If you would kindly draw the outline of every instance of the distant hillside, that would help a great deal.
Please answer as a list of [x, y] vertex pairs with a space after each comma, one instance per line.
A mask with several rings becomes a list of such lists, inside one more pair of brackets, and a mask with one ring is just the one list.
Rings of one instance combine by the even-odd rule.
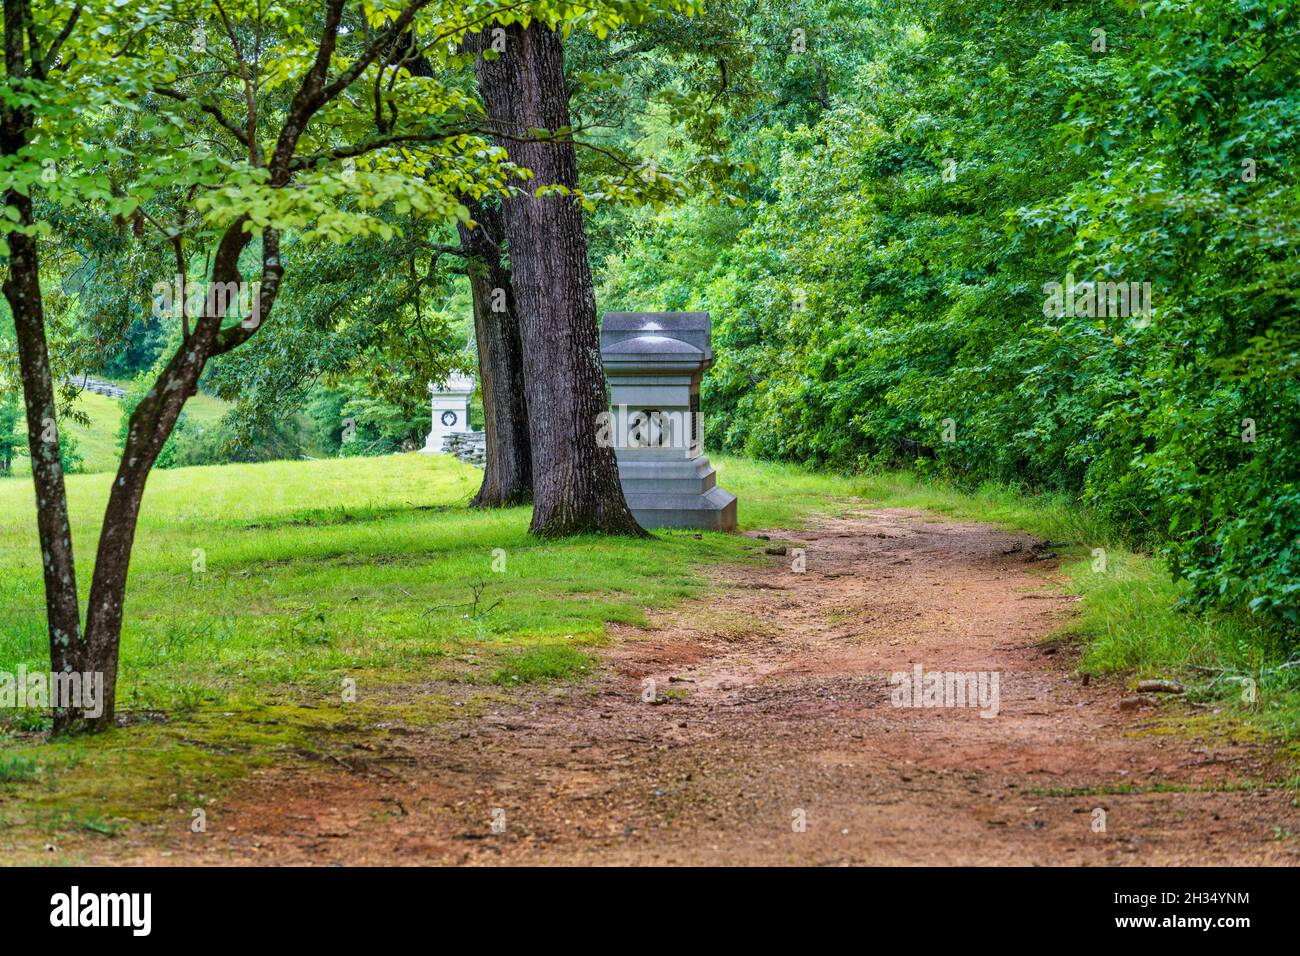
[[[75, 405], [76, 410], [85, 414], [90, 421], [85, 425], [71, 419], [65, 419], [60, 425], [76, 438], [78, 452], [84, 460], [80, 469], [83, 473], [114, 472], [118, 465], [120, 452], [116, 437], [121, 415], [122, 401], [84, 390], [79, 396]], [[193, 422], [206, 425], [218, 422], [230, 408], [230, 404], [199, 392], [186, 403], [185, 414]], [[14, 461], [14, 475], [30, 475], [30, 460], [24, 455]], [[115, 384], [127, 385], [126, 381], [119, 381]]]

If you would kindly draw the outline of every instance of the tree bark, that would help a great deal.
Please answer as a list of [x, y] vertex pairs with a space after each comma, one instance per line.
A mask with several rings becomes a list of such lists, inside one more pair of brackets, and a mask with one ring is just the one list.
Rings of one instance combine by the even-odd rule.
[[[218, 342], [223, 315], [211, 295], [204, 315], [193, 332], [172, 357], [131, 416], [122, 457], [106, 506], [87, 609], [85, 658], [88, 668], [103, 673], [104, 701], [103, 714], [88, 723], [94, 730], [113, 726], [115, 718], [115, 691], [119, 644], [128, 572], [143, 494], [152, 467], [173, 430], [187, 399], [197, 392], [197, 383], [209, 358], [221, 349]], [[239, 255], [253, 238], [243, 229], [243, 219], [228, 228], [215, 254], [212, 278], [214, 285], [240, 282]]]
[[[83, 670], [79, 604], [65, 484], [60, 452], [52, 375], [46, 341], [36, 242], [31, 236], [8, 233], [9, 267], [2, 287], [14, 321], [28, 432], [28, 440], [37, 505], [37, 525], [42, 557], [51, 665], [53, 673], [68, 673]], [[74, 729], [79, 720], [76, 707], [62, 707], [51, 701], [55, 734]], [[11, 191], [6, 196], [6, 204], [19, 210], [23, 226], [31, 223], [31, 199]]]
[[528, 503], [532, 496], [531, 449], [520, 328], [510, 271], [504, 264], [501, 249], [504, 238], [500, 211], [481, 202], [469, 203], [476, 229], [459, 223], [459, 232], [470, 281], [486, 437], [486, 459], [483, 483], [470, 505], [478, 508], [504, 507]]
[[[38, 249], [34, 236], [6, 229], [8, 264], [2, 291], [10, 307], [15, 329], [36, 500], [38, 535], [41, 548], [52, 672], [67, 673], [82, 669], [82, 642], [74, 557], [55, 406], [53, 382], [46, 337]], [[18, 89], [24, 80], [43, 77], [44, 69], [39, 48], [24, 49], [24, 35], [30, 31], [30, 10], [18, 0], [5, 0], [3, 10], [4, 32], [4, 62], [6, 79]], [[29, 107], [14, 104], [0, 105], [0, 154], [13, 157], [28, 143], [34, 121]], [[11, 188], [4, 193], [5, 205], [17, 211], [19, 228], [30, 228], [34, 221], [31, 197]], [[57, 701], [51, 711], [56, 734], [76, 728], [80, 716], [77, 707], [60, 707]]]
[[[532, 466], [519, 318], [510, 272], [503, 259], [504, 229], [500, 210], [482, 201], [462, 197], [478, 227], [472, 229], [458, 222], [459, 239], [470, 282], [481, 394], [484, 408], [486, 457], [483, 483], [469, 505], [480, 509], [528, 504], [532, 497]], [[421, 54], [409, 59], [408, 68], [416, 76], [434, 76], [432, 64]], [[407, 55], [416, 40], [407, 32], [395, 52], [397, 59]], [[470, 38], [465, 47], [473, 51], [475, 38]]]
[[[479, 57], [476, 72], [488, 119], [513, 161], [535, 174], [525, 190], [503, 202], [503, 217], [522, 335], [534, 489], [533, 533], [547, 537], [594, 533], [644, 535], [625, 502], [613, 449], [597, 443], [598, 415], [608, 411], [593, 288], [581, 208], [572, 194], [535, 196], [537, 186], [558, 186], [569, 192], [577, 187], [576, 155], [572, 140], [539, 142], [527, 132], [540, 127], [554, 132], [571, 125], [561, 40], [556, 32], [537, 20], [524, 29], [516, 23], [506, 28], [506, 50], [494, 61]], [[484, 48], [485, 36], [473, 38], [479, 52]]]
[[[25, 399], [44, 566], [52, 664], [54, 671], [89, 670], [103, 674], [102, 714], [90, 719], [82, 708], [54, 709], [55, 729], [103, 729], [114, 726], [116, 678], [126, 582], [142, 498], [150, 470], [171, 433], [208, 360], [243, 344], [271, 314], [283, 273], [276, 229], [262, 229], [262, 271], [258, 302], [260, 321], [222, 328], [228, 303], [210, 295], [202, 316], [183, 342], [131, 417], [123, 455], [106, 507], [82, 638], [66, 499], [60, 456], [40, 286], [38, 249], [33, 238], [10, 227], [5, 232], [10, 257], [2, 289], [14, 315]], [[321, 40], [280, 127], [274, 151], [266, 166], [271, 187], [284, 188], [290, 183], [296, 147], [307, 124], [324, 105], [336, 98], [403, 33], [429, 0], [410, 0], [387, 29], [375, 37], [338, 77], [327, 83], [328, 69], [336, 46], [345, 0], [328, 0]], [[28, 4], [21, 0], [3, 0], [5, 74], [16, 90], [29, 77], [43, 79], [60, 46], [75, 26], [81, 8], [75, 6], [57, 40], [45, 53], [36, 48]], [[240, 280], [239, 257], [252, 238], [246, 215], [227, 227], [218, 245], [211, 280], [215, 288], [235, 288]], [[0, 152], [14, 156], [26, 143], [32, 128], [31, 110], [19, 98], [0, 104]], [[12, 189], [5, 192], [5, 204], [17, 210], [19, 227], [32, 225], [31, 198]], [[248, 146], [250, 162], [260, 163], [250, 106]]]

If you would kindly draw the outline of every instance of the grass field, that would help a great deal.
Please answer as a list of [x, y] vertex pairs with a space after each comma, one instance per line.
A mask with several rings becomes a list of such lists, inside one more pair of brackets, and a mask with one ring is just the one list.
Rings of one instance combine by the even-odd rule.
[[[116, 435], [121, 417], [121, 401], [88, 391], [80, 394], [76, 401], [76, 409], [89, 418], [87, 425], [73, 419], [65, 420], [64, 426], [75, 438], [78, 452], [82, 457], [81, 470], [87, 473], [116, 471], [120, 456]], [[30, 459], [21, 458], [24, 473], [30, 474]]]
[[[76, 440], [78, 452], [83, 459], [80, 471], [87, 474], [115, 472], [119, 463], [121, 450], [118, 443], [117, 434], [121, 418], [122, 401], [84, 390], [77, 398], [74, 407], [77, 412], [85, 415], [88, 421], [84, 423], [71, 416], [64, 418], [60, 425], [73, 435]], [[196, 424], [211, 425], [219, 421], [230, 408], [229, 403], [199, 392], [186, 402], [184, 415]], [[17, 457], [14, 463], [15, 475], [30, 475], [30, 461], [25, 455]], [[117, 381], [116, 384], [129, 385], [128, 381]]]
[[[598, 639], [606, 622], [641, 620], [641, 611], [699, 592], [693, 562], [738, 556], [742, 543], [731, 536], [665, 532], [652, 542], [600, 539], [541, 542], [528, 538], [526, 508], [483, 514], [462, 507], [478, 486], [479, 472], [452, 459], [412, 455], [158, 471], [150, 478], [132, 567], [123, 644], [123, 699], [152, 710], [290, 686], [324, 692], [342, 669], [382, 670], [441, 655], [465, 640], [527, 644], [557, 639]], [[6, 625], [0, 637], [0, 665], [40, 663], [47, 651], [29, 490], [24, 481], [1, 485], [0, 606], [6, 608]], [[792, 520], [830, 495], [848, 493], [847, 481], [791, 475], [773, 494], [753, 486], [746, 498], [748, 524]], [[111, 476], [70, 476], [69, 489], [81, 584], [89, 580], [94, 536]], [[753, 467], [737, 462], [730, 477], [743, 488]], [[474, 615], [475, 588], [483, 606], [500, 602], [492, 611]]]
[[[446, 456], [407, 455], [178, 469], [150, 477], [130, 576], [118, 701], [131, 725], [91, 739], [45, 742], [45, 715], [20, 711], [0, 734], [0, 829], [17, 824], [50, 832], [112, 833], [126, 820], [155, 817], [199, 794], [210, 800], [224, 781], [288, 753], [321, 748], [332, 729], [399, 721], [426, 723], [491, 700], [517, 683], [581, 679], [595, 663], [588, 649], [604, 641], [609, 622], [643, 623], [647, 610], [706, 595], [708, 563], [749, 560], [758, 550], [751, 539], [714, 533], [660, 532], [651, 540], [584, 538], [553, 542], [529, 538], [527, 508], [485, 513], [465, 509], [481, 473]], [[1123, 550], [1087, 513], [1062, 500], [1024, 497], [993, 486], [966, 493], [900, 476], [853, 478], [815, 473], [796, 467], [720, 458], [720, 483], [739, 495], [742, 527], [796, 527], [811, 514], [870, 503], [922, 508], [1022, 529], [1049, 540], [1066, 557], [1069, 585], [1085, 597], [1069, 633], [1084, 643], [1080, 666], [1093, 672], [1197, 676], [1192, 664], [1260, 677], [1261, 703], [1243, 717], [1294, 734], [1297, 699], [1287, 684], [1266, 674], [1284, 652], [1243, 621], [1208, 622], [1169, 610], [1178, 593], [1155, 560]], [[0, 483], [0, 671], [49, 666], [30, 484], [18, 478]], [[83, 597], [89, 581], [95, 536], [111, 475], [71, 475], [68, 484]], [[1106, 548], [1106, 572], [1092, 571], [1093, 548]], [[344, 687], [355, 686], [355, 703], [342, 700]], [[1224, 687], [1206, 689], [1233, 705]]]

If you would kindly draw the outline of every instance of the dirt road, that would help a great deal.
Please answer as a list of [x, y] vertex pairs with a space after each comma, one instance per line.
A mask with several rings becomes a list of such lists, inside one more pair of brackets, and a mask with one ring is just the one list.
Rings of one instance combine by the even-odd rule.
[[[1054, 585], [1054, 559], [1028, 538], [914, 512], [883, 510], [830, 520], [802, 532], [771, 531], [762, 545], [806, 548], [806, 571], [797, 574], [794, 554], [766, 556], [764, 567], [720, 572], [721, 592], [705, 604], [678, 608], [649, 631], [621, 628], [595, 685], [564, 692], [521, 690], [517, 705], [424, 732], [395, 733], [348, 769], [277, 768], [248, 781], [212, 818], [208, 834], [191, 835], [183, 822], [141, 860], [183, 863], [609, 864], [613, 863], [870, 864], [1295, 864], [1300, 856], [1300, 815], [1266, 744], [1212, 735], [1211, 712], [1171, 698], [1153, 709], [1122, 710], [1120, 684], [1079, 680], [1067, 645], [1043, 641], [1069, 614], [1071, 599]], [[998, 707], [894, 707], [891, 673], [925, 671], [998, 674]]]

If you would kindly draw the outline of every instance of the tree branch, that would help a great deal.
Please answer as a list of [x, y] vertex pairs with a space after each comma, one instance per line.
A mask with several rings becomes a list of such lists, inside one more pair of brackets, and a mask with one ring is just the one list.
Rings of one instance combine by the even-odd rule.
[[255, 95], [242, 50], [220, 0], [213, 0], [233, 49], [245, 90], [247, 121], [247, 134], [246, 144], [249, 154], [249, 162], [253, 165], [260, 165], [260, 158], [256, 135], [257, 125], [257, 117]]
[[[250, 142], [246, 134], [224, 114], [220, 107], [210, 103], [204, 102], [196, 104], [201, 111], [210, 115], [225, 129], [232, 135], [247, 149], [251, 149]], [[177, 90], [167, 87], [154, 87], [153, 91], [158, 94], [182, 102], [193, 102], [189, 96]]]
[[81, 4], [77, 4], [72, 11], [66, 23], [47, 51], [42, 64], [42, 74], [47, 75], [56, 63], [59, 52], [74, 30], [82, 10]]

